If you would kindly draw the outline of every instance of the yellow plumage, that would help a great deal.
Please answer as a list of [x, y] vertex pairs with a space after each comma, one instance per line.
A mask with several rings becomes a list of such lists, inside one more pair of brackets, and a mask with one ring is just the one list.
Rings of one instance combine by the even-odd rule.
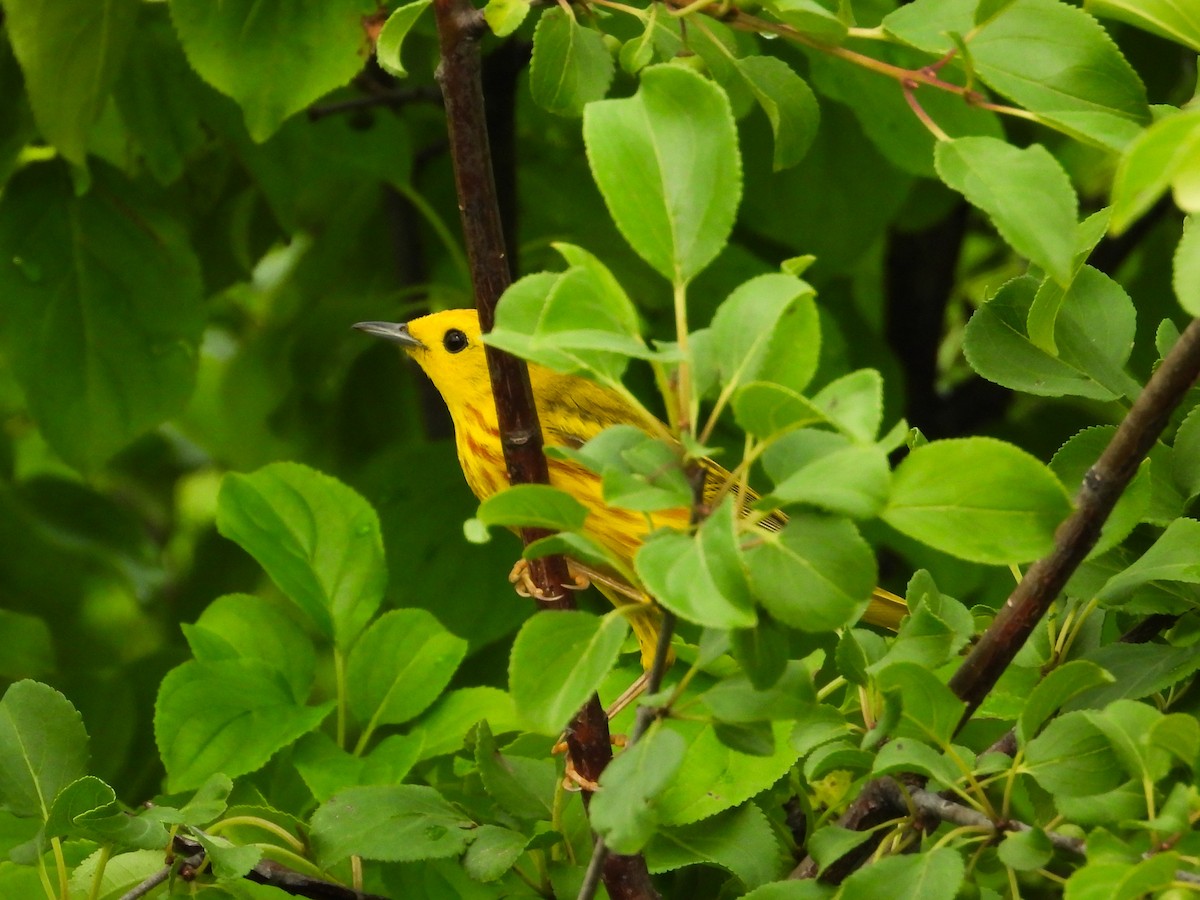
[[[468, 308], [434, 313], [402, 325], [374, 322], [362, 323], [355, 327], [397, 342], [421, 366], [445, 400], [454, 425], [459, 462], [472, 492], [482, 500], [509, 485], [500, 443], [498, 423], [476, 311]], [[635, 425], [650, 434], [662, 432], [662, 425], [652, 422], [618, 395], [583, 377], [561, 374], [531, 363], [528, 371], [546, 446], [578, 448], [612, 424]], [[603, 499], [599, 475], [571, 461], [548, 458], [550, 484], [571, 494], [590, 511], [582, 531], [629, 565], [648, 532], [660, 527], [686, 529], [690, 514], [685, 507], [646, 514], [608, 506]], [[652, 659], [657, 635], [658, 610], [652, 605], [638, 605], [602, 584], [595, 585], [618, 607], [640, 606], [630, 617], [646, 664]], [[901, 598], [877, 588], [863, 620], [895, 629], [908, 609]], [[715, 493], [728, 474], [715, 462], [705, 459], [707, 494]], [[777, 530], [784, 520], [780, 516], [763, 524]]]

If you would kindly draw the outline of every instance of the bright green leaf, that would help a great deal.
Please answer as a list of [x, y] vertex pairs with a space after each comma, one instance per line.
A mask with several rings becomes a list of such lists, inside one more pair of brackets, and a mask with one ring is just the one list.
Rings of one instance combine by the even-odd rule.
[[88, 757], [88, 737], [79, 713], [63, 695], [49, 686], [25, 679], [9, 686], [0, 702], [0, 805], [17, 816], [47, 818], [55, 798], [62, 789], [84, 775]]
[[554, 6], [542, 14], [534, 34], [532, 61], [530, 65], [530, 90], [535, 102], [550, 112], [567, 116], [579, 117], [589, 102], [600, 100], [606, 94], [614, 72], [614, 63], [600, 31], [582, 26], [574, 13]]
[[881, 517], [899, 531], [944, 552], [971, 561], [1000, 565], [1024, 562], [1043, 556], [1052, 548], [1055, 528], [1072, 511], [1066, 492], [1047, 467], [1018, 447], [989, 438], [969, 438], [934, 442], [913, 450], [894, 472], [891, 501]]
[[238, 543], [261, 564], [278, 587], [310, 617], [323, 634], [334, 638], [342, 647], [348, 646], [374, 614], [382, 600], [387, 575], [378, 518], [373, 508], [360, 495], [336, 479], [296, 463], [273, 463], [247, 475], [230, 473], [223, 480], [217, 508], [217, 527], [224, 536]]
[[640, 256], [666, 278], [682, 286], [713, 260], [728, 238], [741, 194], [741, 170], [736, 131], [729, 102], [722, 90], [693, 71], [666, 65], [643, 70], [638, 93], [629, 99], [603, 101], [589, 105], [584, 114], [584, 137], [594, 178], [621, 233]]
[[[814, 140], [819, 123], [819, 108], [814, 94], [805, 81], [782, 60], [775, 57], [763, 55], [746, 57], [734, 61], [770, 122], [774, 138], [773, 169], [777, 171], [796, 165], [802, 160]], [[811, 2], [812, 7], [822, 9], [817, 3]]]
[[380, 32], [376, 44], [376, 57], [381, 67], [391, 75], [402, 78], [408, 75], [401, 61], [401, 51], [403, 42], [423, 11], [431, 5], [432, 0], [416, 0], [397, 8], [389, 15]]
[[628, 854], [639, 853], [653, 835], [659, 820], [656, 800], [671, 783], [683, 763], [687, 742], [671, 729], [658, 728], [649, 731], [634, 745], [615, 757], [600, 777], [601, 790], [593, 796], [588, 815], [592, 826], [614, 852]]
[[314, 852], [323, 865], [328, 866], [354, 855], [369, 859], [393, 862], [442, 858], [459, 854], [466, 848], [470, 829], [475, 827], [469, 817], [445, 800], [434, 788], [423, 785], [393, 785], [350, 788], [325, 803], [313, 814], [311, 833]]
[[349, 656], [346, 672], [347, 698], [351, 709], [369, 732], [381, 725], [402, 724], [425, 710], [440, 695], [466, 654], [467, 642], [446, 630], [431, 613], [422, 609], [400, 609], [390, 611], [374, 621], [356, 642]]
[[558, 734], [599, 685], [615, 661], [628, 630], [627, 619], [614, 612], [601, 619], [583, 611], [541, 611], [528, 620], [516, 637], [510, 661], [510, 689], [518, 711], [537, 731], [547, 734]]

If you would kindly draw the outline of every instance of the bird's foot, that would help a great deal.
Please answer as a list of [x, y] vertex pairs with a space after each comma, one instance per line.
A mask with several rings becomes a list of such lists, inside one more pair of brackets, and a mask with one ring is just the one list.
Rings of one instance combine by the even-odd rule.
[[[545, 601], [556, 600], [561, 598], [546, 596], [533, 581], [530, 571], [529, 561], [522, 558], [517, 560], [509, 574], [508, 579], [519, 596], [530, 597]], [[570, 590], [585, 590], [591, 583], [589, 578], [568, 561], [568, 567], [573, 580], [571, 584], [565, 584], [564, 587]]]

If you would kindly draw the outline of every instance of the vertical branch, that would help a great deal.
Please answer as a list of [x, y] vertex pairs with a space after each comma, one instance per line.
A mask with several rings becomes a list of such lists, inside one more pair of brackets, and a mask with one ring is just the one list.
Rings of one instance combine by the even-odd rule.
[[[511, 281], [508, 255], [492, 166], [483, 98], [479, 41], [487, 29], [481, 13], [467, 0], [434, 0], [441, 54], [437, 76], [444, 99], [455, 180], [470, 273], [481, 326], [485, 333], [493, 328], [497, 301]], [[549, 483], [542, 435], [525, 362], [488, 346], [486, 354], [501, 436], [501, 441], [510, 483]], [[578, 774], [594, 784], [612, 757], [608, 721], [598, 697], [594, 695], [572, 720], [567, 733], [568, 754]], [[642, 856], [613, 856], [604, 864], [604, 882], [613, 900], [657, 897]], [[565, 586], [573, 583], [564, 559], [558, 555], [531, 561], [529, 571], [543, 609], [570, 609], [574, 605]], [[522, 529], [522, 539], [527, 544], [545, 535], [541, 529]]]

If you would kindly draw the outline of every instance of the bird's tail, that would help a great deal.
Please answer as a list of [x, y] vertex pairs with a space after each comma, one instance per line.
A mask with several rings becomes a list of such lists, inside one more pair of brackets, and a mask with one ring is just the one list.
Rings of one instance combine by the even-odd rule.
[[897, 595], [876, 586], [873, 592], [869, 605], [862, 618], [865, 622], [894, 631], [898, 631], [901, 620], [909, 611], [905, 600]]

